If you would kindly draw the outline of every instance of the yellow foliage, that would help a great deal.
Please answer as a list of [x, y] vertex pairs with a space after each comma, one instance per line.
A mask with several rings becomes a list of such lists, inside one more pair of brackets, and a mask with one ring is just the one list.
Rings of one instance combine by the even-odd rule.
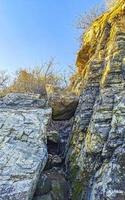
[[34, 68], [33, 70], [29, 70], [25, 69], [19, 71], [16, 75], [16, 77], [12, 85], [8, 88], [9, 92], [26, 93], [36, 93], [44, 95], [46, 95], [55, 91], [57, 87], [60, 87], [60, 77], [58, 75], [54, 75], [53, 73], [46, 74], [38, 68]]

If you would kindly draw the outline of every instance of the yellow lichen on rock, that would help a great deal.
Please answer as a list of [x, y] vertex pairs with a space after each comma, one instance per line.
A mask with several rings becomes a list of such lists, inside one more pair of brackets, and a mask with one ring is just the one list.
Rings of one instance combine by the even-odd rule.
[[[66, 159], [66, 165], [72, 190], [73, 200], [89, 199], [94, 200], [110, 199], [112, 200], [125, 199], [125, 191], [124, 187], [125, 177], [125, 170], [123, 166], [125, 166], [125, 160], [122, 164], [123, 159], [125, 156], [125, 151], [124, 147], [125, 143], [123, 139], [125, 131], [125, 111], [124, 113], [125, 107], [125, 0], [118, 0], [116, 5], [114, 6], [96, 20], [95, 21], [84, 35], [83, 44], [78, 54], [76, 63], [77, 67], [77, 73], [73, 76], [74, 85], [73, 89], [79, 93], [81, 92], [79, 103], [75, 115], [73, 130]], [[120, 193], [117, 189], [120, 188]]]
[[103, 85], [105, 82], [105, 80], [107, 76], [110, 71], [110, 65], [108, 63], [107, 66], [106, 65], [105, 70], [102, 77], [101, 84]]
[[[73, 86], [73, 90], [78, 92], [81, 88], [79, 85], [83, 85], [85, 84], [83, 80], [85, 79], [85, 83], [87, 77], [89, 78], [90, 65], [92, 64], [93, 60], [98, 62], [102, 61], [105, 69], [103, 71], [104, 74], [102, 74], [102, 80], [99, 82], [104, 84], [106, 80], [106, 75], [108, 71], [109, 73], [109, 64], [107, 64], [107, 58], [110, 60], [114, 52], [118, 50], [118, 46], [115, 42], [118, 32], [123, 32], [124, 27], [125, 15], [125, 1], [123, 0], [119, 0], [116, 5], [106, 12], [93, 22], [91, 26], [84, 35], [83, 40], [83, 44], [78, 54], [76, 64], [77, 68], [77, 72], [75, 76], [75, 80]], [[79, 81], [82, 81], [82, 84], [79, 84]]]

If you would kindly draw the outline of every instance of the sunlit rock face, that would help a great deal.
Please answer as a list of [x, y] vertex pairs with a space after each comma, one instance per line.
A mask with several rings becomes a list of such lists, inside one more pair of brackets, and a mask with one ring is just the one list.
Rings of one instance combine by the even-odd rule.
[[118, 1], [117, 5], [97, 19], [86, 33], [84, 37], [84, 44], [79, 52], [77, 62], [78, 72], [77, 76], [81, 77], [80, 87], [82, 88], [82, 92], [80, 98], [78, 107], [76, 112], [72, 135], [69, 142], [69, 147], [66, 161], [68, 176], [72, 186], [72, 200], [124, 200], [125, 198], [125, 122], [125, 8], [125, 1], [122, 0]]
[[[40, 173], [44, 169], [45, 163], [46, 165], [48, 154], [47, 156], [46, 137], [46, 130], [49, 119], [51, 115], [51, 109], [46, 106], [43, 108], [38, 108], [37, 104], [33, 104], [30, 102], [38, 101], [41, 106], [43, 101], [36, 98], [31, 95], [27, 96], [22, 94], [11, 94], [1, 100], [0, 113], [0, 200], [27, 200], [32, 199], [32, 197], [36, 187]], [[21, 108], [22, 102], [24, 102], [25, 106]]]

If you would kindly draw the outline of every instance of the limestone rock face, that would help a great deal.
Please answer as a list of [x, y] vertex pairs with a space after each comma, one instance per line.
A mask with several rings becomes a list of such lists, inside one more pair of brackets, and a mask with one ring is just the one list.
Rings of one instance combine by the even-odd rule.
[[[48, 155], [47, 156], [46, 135], [46, 130], [47, 124], [51, 114], [51, 109], [46, 107], [43, 109], [35, 107], [29, 106], [21, 108], [19, 105], [23, 102], [25, 102], [25, 105], [30, 105], [29, 100], [31, 96], [23, 99], [21, 95], [18, 94], [18, 104], [13, 104], [15, 98], [10, 98], [15, 96], [14, 95], [5, 97], [2, 101], [3, 106], [0, 107], [0, 200], [27, 200], [32, 199], [40, 173], [43, 169], [46, 163]], [[8, 98], [10, 103], [7, 106]]]
[[79, 52], [77, 61], [78, 73], [81, 78], [80, 86], [82, 90], [77, 110], [75, 115], [75, 119], [71, 137], [69, 143], [69, 147], [66, 162], [68, 175], [72, 186], [72, 200], [124, 200], [125, 198], [125, 119], [125, 8], [125, 1], [119, 0], [116, 6], [96, 20], [85, 35], [84, 40], [84, 44]]
[[11, 107], [15, 106], [15, 108], [25, 107], [29, 107], [44, 108], [46, 106], [47, 102], [47, 100], [45, 98], [41, 99], [40, 100], [40, 95], [38, 94], [39, 95], [35, 94], [37, 95], [33, 94], [30, 94], [26, 95], [28, 94], [18, 93], [11, 93], [2, 98], [0, 98], [0, 107]]

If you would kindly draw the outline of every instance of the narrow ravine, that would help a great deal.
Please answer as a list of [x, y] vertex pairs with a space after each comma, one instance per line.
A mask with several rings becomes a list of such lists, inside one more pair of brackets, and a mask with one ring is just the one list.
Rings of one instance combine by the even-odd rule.
[[[56, 119], [51, 119], [48, 125], [47, 136], [48, 159], [48, 160], [44, 170], [42, 172], [39, 179], [36, 190], [33, 200], [71, 200], [71, 193], [70, 186], [67, 179], [66, 174], [65, 161], [67, 146], [68, 139], [71, 134], [73, 124], [74, 114], [76, 107], [75, 105], [73, 108], [74, 111], [71, 112], [71, 108], [64, 112], [62, 110], [61, 112]], [[66, 114], [68, 119], [66, 120], [63, 119], [64, 115], [65, 112], [65, 116], [66, 118]], [[52, 113], [53, 117], [54, 113]], [[63, 112], [63, 117], [62, 115]]]

